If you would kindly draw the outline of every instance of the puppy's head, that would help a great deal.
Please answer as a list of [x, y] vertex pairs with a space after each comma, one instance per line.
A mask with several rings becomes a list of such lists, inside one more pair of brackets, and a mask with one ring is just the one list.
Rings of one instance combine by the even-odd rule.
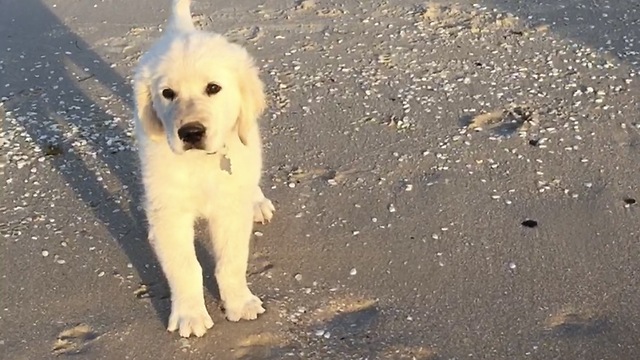
[[203, 151], [207, 153], [216, 153], [222, 149], [231, 136], [236, 136], [246, 145], [257, 126], [257, 119], [265, 107], [265, 101], [262, 82], [249, 54], [240, 46], [230, 43], [220, 36], [206, 33], [189, 33], [170, 39], [150, 52], [148, 58], [143, 58], [134, 83], [134, 91], [136, 95], [137, 119], [147, 136], [155, 141], [167, 141], [173, 152], [179, 154], [189, 151]]

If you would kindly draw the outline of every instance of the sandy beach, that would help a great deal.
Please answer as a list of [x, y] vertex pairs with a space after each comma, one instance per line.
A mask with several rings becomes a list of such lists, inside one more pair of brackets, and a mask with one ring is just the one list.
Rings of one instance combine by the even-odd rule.
[[263, 190], [278, 208], [273, 223], [255, 226], [248, 274], [252, 290], [264, 300], [266, 312], [255, 321], [234, 323], [225, 321], [213, 275], [214, 265], [202, 226], [197, 231], [197, 249], [204, 272], [206, 304], [215, 324], [204, 337], [183, 339], [165, 330], [170, 308], [169, 289], [147, 240], [132, 120], [131, 77], [136, 61], [164, 29], [170, 0], [0, 0], [0, 169], [2, 189], [0, 200], [0, 357], [9, 360], [57, 359], [402, 359], [435, 360], [489, 359], [640, 360], [640, 146], [640, 2], [635, 0], [485, 0], [452, 2], [293, 0], [238, 1], [194, 0], [193, 15], [198, 27], [223, 34], [246, 47], [257, 60], [270, 104], [261, 122], [264, 145]]

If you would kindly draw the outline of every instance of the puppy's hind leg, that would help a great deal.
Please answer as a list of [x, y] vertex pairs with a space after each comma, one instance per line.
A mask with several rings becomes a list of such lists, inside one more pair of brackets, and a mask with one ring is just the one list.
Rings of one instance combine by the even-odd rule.
[[231, 321], [237, 321], [241, 319], [252, 320], [265, 311], [262, 305], [262, 301], [251, 292], [247, 284], [246, 276], [249, 254], [250, 240], [253, 223], [252, 201], [246, 201], [232, 204], [223, 208], [218, 208], [209, 220], [209, 226], [212, 238], [216, 264], [215, 274], [222, 302], [225, 309], [226, 318]]
[[271, 221], [275, 208], [273, 204], [269, 199], [265, 197], [260, 187], [258, 185], [255, 190], [254, 201], [254, 222], [256, 222], [264, 224]]
[[150, 227], [149, 238], [170, 286], [172, 306], [167, 330], [172, 331], [179, 330], [180, 336], [187, 337], [191, 335], [202, 336], [207, 330], [213, 326], [213, 322], [207, 311], [204, 300], [202, 270], [196, 256], [194, 244], [194, 217], [177, 211], [168, 212], [160, 210], [148, 213]]

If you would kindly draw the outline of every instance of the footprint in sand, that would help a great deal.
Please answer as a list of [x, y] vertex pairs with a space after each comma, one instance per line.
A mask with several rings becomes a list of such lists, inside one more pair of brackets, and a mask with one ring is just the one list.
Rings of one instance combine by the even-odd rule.
[[58, 335], [51, 352], [55, 355], [62, 355], [60, 354], [72, 355], [79, 354], [85, 351], [88, 345], [94, 340], [98, 338], [98, 334], [87, 324], [79, 324], [77, 326], [64, 330]]

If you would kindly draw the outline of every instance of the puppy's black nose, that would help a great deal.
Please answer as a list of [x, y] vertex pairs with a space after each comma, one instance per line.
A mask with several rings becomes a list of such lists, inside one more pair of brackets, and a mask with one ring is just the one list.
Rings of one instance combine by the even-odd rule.
[[184, 125], [178, 129], [178, 135], [181, 140], [186, 143], [191, 144], [195, 144], [201, 141], [206, 131], [204, 125], [199, 122], [191, 122]]

